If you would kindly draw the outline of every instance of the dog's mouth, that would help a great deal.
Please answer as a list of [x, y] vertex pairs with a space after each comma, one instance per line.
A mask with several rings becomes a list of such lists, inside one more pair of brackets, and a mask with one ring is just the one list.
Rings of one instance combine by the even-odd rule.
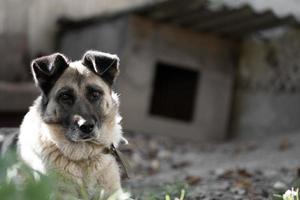
[[87, 143], [97, 145], [104, 145], [97, 140], [95, 139], [97, 138], [89, 138], [85, 139], [79, 139], [75, 141], [72, 141], [78, 143], [82, 142], [83, 143]]
[[102, 144], [94, 138], [90, 138], [88, 139], [81, 139], [77, 140], [77, 142], [81, 142], [90, 143], [100, 145]]
[[100, 142], [95, 138], [97, 137], [93, 137], [79, 138], [71, 138], [67, 137], [67, 139], [71, 142], [78, 143], [82, 142], [83, 143], [89, 143], [98, 144], [99, 146]]
[[72, 131], [68, 131], [65, 135], [66, 139], [72, 143], [88, 143], [98, 145], [103, 145], [97, 138], [95, 134], [89, 135], [82, 135], [78, 134], [78, 131], [74, 131], [74, 130]]
[[88, 142], [97, 143], [97, 141], [96, 136], [94, 132], [88, 133], [88, 134], [81, 131], [75, 128], [71, 128], [65, 132], [65, 136], [68, 141], [76, 143], [83, 142]]
[[86, 140], [88, 140], [86, 141], [94, 139], [94, 136], [90, 135], [84, 135], [79, 137], [81, 138], [79, 139]]

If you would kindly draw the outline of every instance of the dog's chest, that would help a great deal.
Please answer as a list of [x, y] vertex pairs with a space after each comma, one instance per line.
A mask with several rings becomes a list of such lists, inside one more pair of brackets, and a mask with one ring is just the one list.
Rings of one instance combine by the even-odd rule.
[[105, 187], [103, 184], [103, 176], [105, 176], [104, 170], [110, 163], [112, 156], [104, 154], [102, 155], [96, 156], [90, 159], [75, 161], [70, 160], [60, 154], [56, 156], [56, 153], [52, 153], [52, 155], [48, 156], [47, 167], [47, 171], [55, 171], [58, 175], [61, 182], [61, 186], [60, 187], [64, 190], [76, 192], [84, 190], [90, 196], [98, 192], [100, 188]]
[[101, 177], [102, 170], [113, 160], [113, 156], [108, 154], [100, 154], [87, 159], [76, 160], [72, 160], [63, 155], [59, 150], [53, 150], [42, 155], [47, 171], [54, 170], [66, 177], [74, 179], [80, 184], [86, 182], [92, 183], [97, 182], [98, 177]]

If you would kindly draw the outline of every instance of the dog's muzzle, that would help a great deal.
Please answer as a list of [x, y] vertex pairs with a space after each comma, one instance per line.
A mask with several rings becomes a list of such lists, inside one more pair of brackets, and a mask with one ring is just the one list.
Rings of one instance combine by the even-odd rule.
[[74, 118], [76, 128], [80, 131], [79, 137], [82, 139], [88, 139], [94, 137], [95, 121], [91, 119], [92, 120], [87, 120], [82, 117], [78, 115], [75, 115]]

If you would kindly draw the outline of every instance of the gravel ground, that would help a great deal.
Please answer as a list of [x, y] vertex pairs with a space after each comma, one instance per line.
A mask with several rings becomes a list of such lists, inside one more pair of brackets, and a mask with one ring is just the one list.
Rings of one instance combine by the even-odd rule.
[[[122, 151], [127, 157], [132, 167], [131, 179], [124, 179], [123, 185], [138, 199], [164, 199], [165, 192], [177, 195], [183, 187], [187, 192], [186, 199], [227, 200], [241, 199], [242, 200], [250, 200], [273, 199], [273, 194], [281, 193], [285, 190], [293, 186], [300, 186], [300, 147], [298, 144], [300, 141], [300, 132], [274, 136], [272, 138], [262, 137], [256, 137], [244, 139], [237, 139], [222, 143], [194, 143], [186, 141], [184, 142], [160, 136], [132, 133], [124, 133], [130, 144], [125, 146], [121, 146]], [[17, 129], [0, 129], [0, 145], [2, 140], [1, 133], [13, 133]], [[13, 139], [10, 136], [5, 138]], [[2, 144], [2, 148], [6, 146]]]
[[198, 144], [186, 142], [180, 142], [176, 140], [168, 138], [138, 134], [128, 133], [126, 135], [131, 144], [122, 151], [128, 156], [131, 162], [134, 174], [130, 180], [126, 180], [124, 185], [132, 191], [138, 199], [144, 199], [151, 194], [162, 194], [166, 191], [165, 186], [168, 185], [178, 190], [178, 185], [186, 184], [188, 187], [187, 191], [188, 199], [220, 199], [224, 200], [241, 199], [258, 199], [273, 199], [273, 194], [281, 193], [285, 190], [292, 186], [299, 186], [300, 164], [300, 146], [296, 144], [300, 143], [300, 133], [293, 133], [282, 136], [278, 135], [271, 138], [253, 138], [234, 140], [227, 142], [216, 144]]

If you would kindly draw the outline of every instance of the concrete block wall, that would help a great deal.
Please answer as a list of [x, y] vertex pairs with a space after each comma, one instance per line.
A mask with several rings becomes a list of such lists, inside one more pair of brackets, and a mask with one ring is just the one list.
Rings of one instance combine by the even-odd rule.
[[235, 95], [235, 105], [233, 115], [232, 129], [235, 134], [242, 137], [266, 135], [283, 134], [290, 132], [296, 132], [300, 130], [300, 110], [299, 106], [300, 98], [300, 31], [293, 29], [284, 29], [272, 37], [264, 38], [249, 38], [245, 40], [241, 48], [241, 55], [238, 69], [237, 70], [237, 89]]

